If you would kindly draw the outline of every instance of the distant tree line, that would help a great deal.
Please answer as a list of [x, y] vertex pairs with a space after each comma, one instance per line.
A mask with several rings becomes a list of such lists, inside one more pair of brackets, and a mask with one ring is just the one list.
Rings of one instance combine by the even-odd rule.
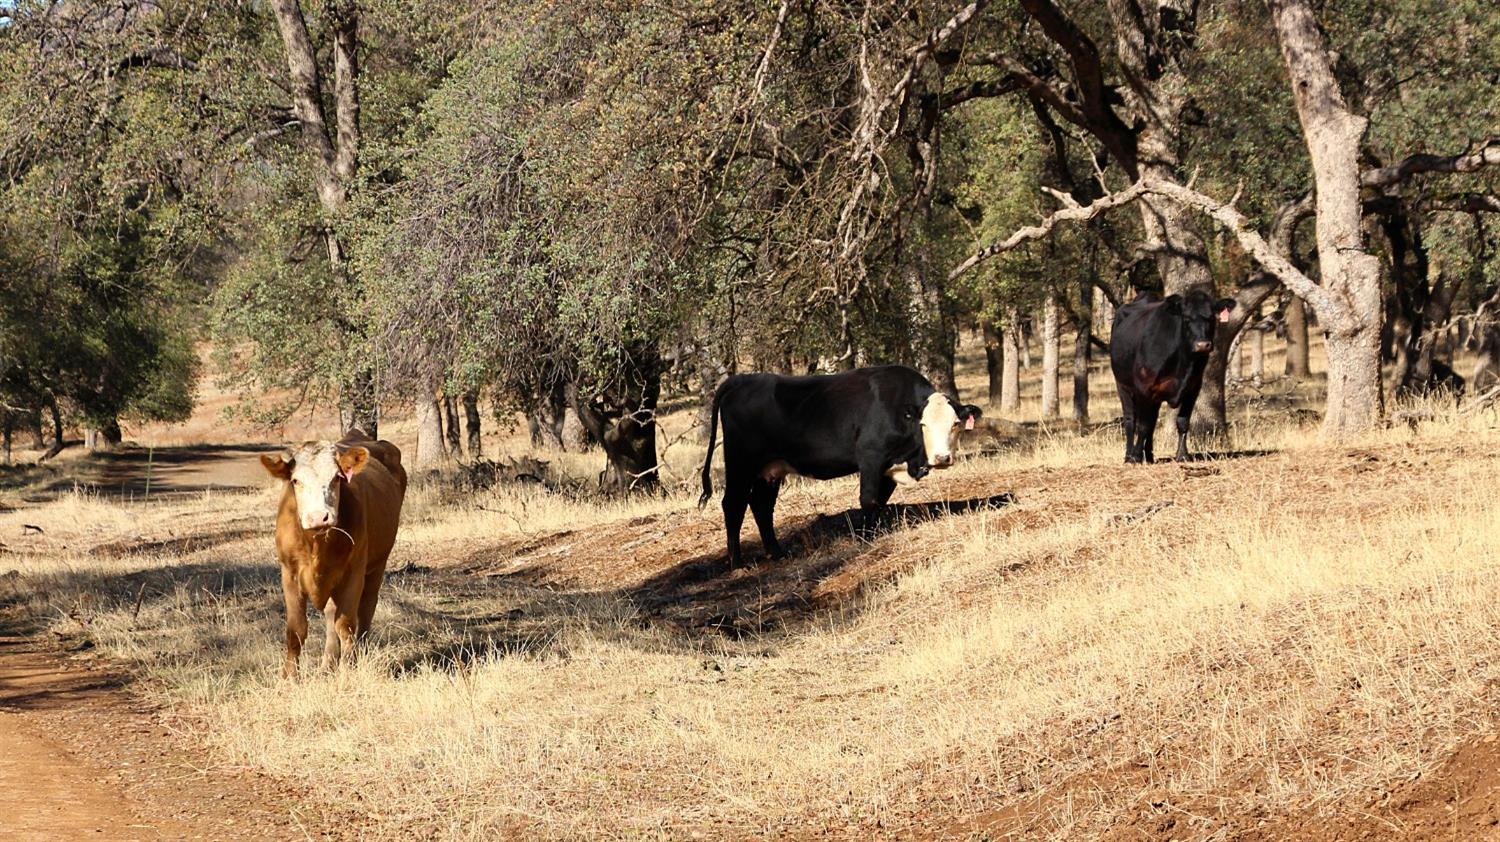
[[[1306, 376], [1309, 322], [1326, 335], [1330, 388], [1324, 428], [1331, 435], [1379, 424], [1387, 399], [1422, 391], [1441, 378], [1460, 340], [1480, 352], [1479, 380], [1493, 380], [1500, 361], [1500, 274], [1487, 217], [1500, 209], [1500, 21], [1484, 0], [1244, 1], [1153, 0], [970, 2], [476, 2], [128, 0], [109, 5], [21, 1], [0, 31], [8, 119], [0, 128], [7, 226], [0, 234], [0, 395], [6, 435], [75, 420], [116, 440], [121, 419], [180, 418], [190, 410], [198, 340], [213, 339], [220, 375], [249, 394], [292, 395], [251, 410], [274, 422], [308, 401], [337, 401], [349, 422], [377, 431], [381, 406], [412, 404], [422, 422], [419, 463], [459, 450], [460, 414], [477, 453], [480, 398], [525, 416], [539, 445], [602, 444], [607, 486], [649, 488], [657, 483], [656, 407], [668, 394], [707, 394], [724, 375], [743, 368], [809, 373], [880, 362], [907, 362], [950, 391], [959, 332], [984, 334], [994, 406], [1014, 408], [1028, 335], [1042, 343], [1043, 414], [1059, 416], [1057, 383], [1069, 355], [1076, 384], [1107, 339], [1107, 310], [1145, 289], [1173, 293], [1209, 285], [1239, 302], [1211, 358], [1199, 420], [1222, 429], [1231, 350], [1242, 331], [1281, 330], [1289, 342], [1288, 375]], [[1088, 422], [1087, 388], [1075, 388], [1071, 418]]]

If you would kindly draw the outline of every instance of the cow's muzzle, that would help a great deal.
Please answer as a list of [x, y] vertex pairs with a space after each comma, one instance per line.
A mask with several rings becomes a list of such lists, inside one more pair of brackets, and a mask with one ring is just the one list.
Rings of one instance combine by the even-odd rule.
[[951, 466], [954, 460], [952, 454], [945, 454], [941, 455], [935, 456], [932, 458], [933, 467], [944, 468]]
[[1211, 351], [1213, 346], [1211, 340], [1197, 340], [1193, 342], [1193, 350], [1198, 353], [1207, 353]]
[[327, 530], [335, 525], [334, 520], [334, 516], [330, 513], [325, 512], [311, 515], [303, 519], [303, 525], [304, 529], [315, 531]]

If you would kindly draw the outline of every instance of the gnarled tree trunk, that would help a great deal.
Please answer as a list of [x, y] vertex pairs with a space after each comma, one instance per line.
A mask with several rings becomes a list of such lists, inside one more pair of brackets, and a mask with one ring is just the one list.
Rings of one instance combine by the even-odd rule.
[[642, 346], [626, 350], [624, 368], [618, 376], [618, 382], [590, 401], [577, 400], [578, 392], [574, 391], [574, 408], [581, 422], [600, 443], [609, 461], [600, 477], [600, 489], [618, 493], [653, 492], [660, 490], [659, 465], [656, 444], [657, 425], [656, 410], [660, 395], [663, 364], [657, 349]]

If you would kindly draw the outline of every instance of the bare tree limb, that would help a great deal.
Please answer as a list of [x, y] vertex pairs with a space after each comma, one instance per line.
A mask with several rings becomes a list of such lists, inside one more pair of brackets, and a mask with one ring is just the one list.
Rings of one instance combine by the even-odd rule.
[[1259, 264], [1310, 305], [1323, 318], [1342, 311], [1342, 304], [1335, 299], [1331, 291], [1319, 285], [1293, 265], [1289, 258], [1277, 252], [1233, 205], [1221, 202], [1186, 186], [1159, 180], [1142, 182], [1143, 192], [1162, 196], [1202, 212], [1236, 236], [1242, 246]]
[[1479, 170], [1487, 166], [1500, 165], [1500, 136], [1491, 136], [1477, 147], [1459, 155], [1441, 156], [1426, 154], [1414, 154], [1394, 165], [1369, 169], [1360, 174], [1361, 187], [1388, 187], [1408, 180], [1416, 175], [1427, 173], [1467, 173]]
[[949, 273], [948, 280], [953, 280], [986, 259], [1013, 249], [1026, 242], [1047, 236], [1058, 223], [1069, 221], [1086, 221], [1109, 209], [1130, 203], [1143, 195], [1146, 189], [1141, 181], [1124, 190], [1104, 196], [1087, 205], [1081, 205], [1070, 197], [1053, 190], [1048, 191], [1064, 202], [1065, 207], [1048, 216], [1035, 225], [1020, 229], [1005, 239], [991, 244], [972, 254]]

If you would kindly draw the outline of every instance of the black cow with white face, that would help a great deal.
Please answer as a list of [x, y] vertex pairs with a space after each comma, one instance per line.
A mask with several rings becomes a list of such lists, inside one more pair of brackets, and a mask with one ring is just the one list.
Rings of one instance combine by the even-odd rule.
[[1182, 295], [1161, 296], [1148, 292], [1116, 310], [1111, 341], [1111, 364], [1122, 404], [1127, 463], [1153, 462], [1154, 434], [1162, 402], [1177, 409], [1176, 426], [1178, 436], [1176, 460], [1189, 459], [1186, 438], [1192, 412], [1201, 388], [1203, 373], [1220, 323], [1227, 322], [1236, 301], [1226, 298], [1215, 300], [1199, 288]]
[[971, 426], [981, 411], [938, 392], [921, 374], [904, 366], [881, 366], [822, 376], [784, 376], [772, 374], [741, 374], [728, 377], [715, 392], [708, 450], [702, 474], [703, 488], [700, 509], [712, 495], [710, 466], [718, 427], [722, 425], [725, 474], [723, 505], [731, 566], [741, 560], [739, 535], [747, 504], [751, 510], [768, 554], [774, 559], [786, 556], [774, 533], [773, 512], [782, 479], [793, 473], [826, 480], [858, 473], [864, 525], [869, 526], [900, 482], [917, 481], [932, 469], [951, 466], [958, 429]]

